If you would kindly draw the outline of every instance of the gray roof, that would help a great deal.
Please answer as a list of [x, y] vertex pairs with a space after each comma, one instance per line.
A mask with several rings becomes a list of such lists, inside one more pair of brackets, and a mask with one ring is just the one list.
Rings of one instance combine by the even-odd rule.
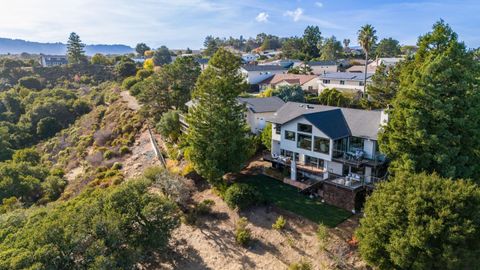
[[[320, 75], [319, 78], [322, 79], [328, 79], [347, 80], [351, 80], [360, 81], [364, 80], [364, 73], [346, 72], [331, 72], [333, 73], [328, 73]], [[373, 73], [367, 73], [367, 79], [369, 79], [372, 75], [373, 77]]]
[[311, 123], [320, 130], [326, 135], [333, 140], [348, 137], [351, 133], [347, 123], [341, 110], [342, 109], [333, 109], [328, 111], [316, 112], [303, 115], [304, 118]]
[[198, 58], [194, 60], [196, 61], [196, 62], [201, 65], [204, 64], [208, 64], [209, 60], [210, 59], [202, 58]]
[[[345, 129], [339, 116], [338, 113], [333, 113], [328, 111], [336, 110], [336, 111], [340, 110], [347, 125], [349, 130], [349, 135], [359, 137], [377, 140], [378, 132], [381, 125], [381, 111], [373, 111], [336, 107], [332, 106], [318, 105], [292, 102], [288, 102], [279, 109], [269, 121], [273, 123], [284, 124], [293, 120], [300, 116], [304, 116], [311, 123], [321, 130], [327, 135], [332, 138], [339, 138], [338, 136], [345, 134]], [[320, 116], [323, 112], [329, 112], [324, 115]], [[324, 122], [339, 122], [337, 123], [322, 123]], [[338, 131], [333, 131], [334, 129], [338, 129]]]
[[255, 113], [271, 112], [275, 112], [285, 104], [285, 102], [281, 99], [277, 97], [268, 97], [264, 98], [238, 98], [238, 101], [246, 105], [248, 109]]
[[335, 66], [337, 65], [336, 61], [333, 60], [329, 61], [331, 60], [326, 60], [324, 61], [315, 61], [307, 62], [306, 64], [309, 66]]
[[247, 71], [265, 71], [282, 70], [288, 70], [282, 66], [278, 65], [245, 65], [241, 67]]

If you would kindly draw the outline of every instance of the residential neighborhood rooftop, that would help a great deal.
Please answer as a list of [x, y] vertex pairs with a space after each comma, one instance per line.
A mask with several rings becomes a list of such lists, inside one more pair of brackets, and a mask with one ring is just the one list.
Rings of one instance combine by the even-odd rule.
[[291, 83], [296, 83], [300, 85], [306, 84], [305, 83], [317, 78], [317, 76], [315, 75], [292, 74], [276, 74], [272, 77], [268, 78], [261, 82], [259, 83], [262, 84], [270, 84], [274, 85], [284, 81]]
[[277, 97], [267, 97], [265, 98], [238, 98], [238, 101], [245, 104], [249, 110], [253, 111], [254, 113], [273, 112], [277, 111], [280, 108], [286, 103], [281, 99]]
[[309, 66], [336, 66], [337, 64], [338, 63], [334, 60], [326, 60], [324, 61], [315, 61], [307, 62], [306, 64]]
[[[346, 80], [357, 80], [359, 81], [364, 80], [364, 75], [363, 73], [349, 72], [335, 72], [331, 73], [328, 73], [320, 75], [320, 79], [327, 79]], [[368, 79], [375, 74], [372, 73], [367, 73], [367, 79]]]
[[247, 71], [263, 71], [280, 70], [288, 70], [284, 67], [279, 65], [245, 65], [241, 67]]

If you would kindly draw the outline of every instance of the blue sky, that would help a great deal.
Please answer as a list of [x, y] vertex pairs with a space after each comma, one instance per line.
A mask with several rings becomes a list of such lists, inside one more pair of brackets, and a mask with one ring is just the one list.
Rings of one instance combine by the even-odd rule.
[[356, 34], [359, 27], [366, 23], [374, 24], [379, 38], [390, 37], [397, 39], [403, 44], [415, 44], [418, 36], [429, 31], [434, 22], [442, 17], [459, 34], [460, 38], [470, 47], [480, 47], [480, 0], [455, 1], [451, 0], [438, 1], [354, 0], [266, 0], [262, 1], [246, 0], [227, 1], [223, 0], [34, 0], [2, 0], [0, 11], [0, 37], [17, 38], [45, 42], [64, 42], [70, 32], [74, 31], [78, 33], [85, 43], [120, 44], [134, 45], [139, 42], [145, 42], [149, 45], [155, 47], [166, 45], [171, 48], [201, 48], [205, 35], [245, 37], [254, 36], [258, 33], [264, 32], [282, 36], [300, 36], [307, 25], [318, 25], [324, 37], [334, 35], [340, 40], [350, 38], [354, 46], [356, 42]]

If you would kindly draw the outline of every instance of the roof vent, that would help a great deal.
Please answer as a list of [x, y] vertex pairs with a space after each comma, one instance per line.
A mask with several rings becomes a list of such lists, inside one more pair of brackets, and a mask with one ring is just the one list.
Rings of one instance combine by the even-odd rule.
[[306, 105], [306, 108], [309, 109], [314, 109], [314, 106], [310, 105]]

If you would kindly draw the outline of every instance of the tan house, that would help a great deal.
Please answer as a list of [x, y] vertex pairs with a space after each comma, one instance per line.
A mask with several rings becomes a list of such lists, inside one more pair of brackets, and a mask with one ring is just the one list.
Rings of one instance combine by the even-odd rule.
[[286, 85], [300, 85], [304, 91], [315, 93], [318, 91], [318, 81], [317, 83], [318, 76], [314, 75], [292, 74], [277, 74], [272, 77], [265, 80], [259, 83], [260, 91], [263, 91], [269, 87], [274, 89], [279, 86]]

